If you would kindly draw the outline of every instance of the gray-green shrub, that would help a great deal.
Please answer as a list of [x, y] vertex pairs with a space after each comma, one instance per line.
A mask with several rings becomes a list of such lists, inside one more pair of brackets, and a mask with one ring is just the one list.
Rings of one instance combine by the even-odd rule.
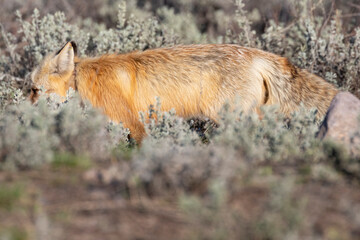
[[76, 95], [68, 98], [65, 103], [50, 101], [42, 97], [36, 105], [32, 105], [27, 101], [14, 105], [9, 106], [2, 111], [0, 117], [0, 169], [24, 169], [39, 166], [52, 161], [55, 153], [60, 152], [67, 152], [77, 155], [85, 155], [95, 160], [104, 160], [109, 156], [111, 149], [120, 144], [127, 141], [128, 132], [120, 125], [116, 127], [110, 127], [107, 118], [97, 110], [81, 103], [79, 97]]

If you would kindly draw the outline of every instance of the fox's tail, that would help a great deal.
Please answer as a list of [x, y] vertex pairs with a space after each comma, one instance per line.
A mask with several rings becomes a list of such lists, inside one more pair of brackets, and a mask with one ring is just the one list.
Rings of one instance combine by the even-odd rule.
[[338, 90], [334, 86], [323, 79], [303, 69], [300, 69], [291, 64], [287, 59], [283, 57], [272, 60], [255, 60], [262, 62], [259, 64], [255, 64], [262, 67], [258, 70], [262, 76], [264, 93], [263, 92], [264, 100], [264, 104], [276, 104], [280, 106], [280, 111], [288, 115], [292, 112], [296, 111], [302, 103], [307, 108], [318, 108], [318, 117], [321, 118], [325, 115], [328, 108], [333, 98], [337, 94]]

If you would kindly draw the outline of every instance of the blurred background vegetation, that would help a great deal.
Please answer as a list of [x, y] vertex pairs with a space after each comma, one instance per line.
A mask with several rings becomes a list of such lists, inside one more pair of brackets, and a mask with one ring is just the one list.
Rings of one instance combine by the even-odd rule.
[[[360, 4], [358, 0], [163, 0], [79, 0], [75, 1], [27, 0], [0, 0], [0, 239], [263, 239], [358, 239], [360, 226], [360, 157], [348, 154], [343, 146], [330, 141], [320, 141], [316, 136], [319, 125], [315, 118], [316, 111], [295, 113], [291, 120], [276, 114], [275, 108], [264, 108], [264, 120], [260, 121], [254, 116], [243, 116], [240, 106], [232, 112], [224, 105], [219, 126], [193, 119], [188, 121], [177, 117], [173, 111], [160, 112], [160, 103], [148, 111], [156, 111], [160, 120], [145, 123], [148, 136], [140, 147], [127, 140], [128, 131], [121, 126], [112, 124], [96, 109], [81, 101], [76, 93], [70, 90], [67, 102], [59, 103], [56, 96], [42, 97], [35, 106], [27, 101], [31, 71], [47, 53], [58, 50], [66, 41], [73, 40], [77, 42], [81, 56], [94, 56], [110, 52], [122, 52], [182, 44], [205, 43], [231, 43], [263, 49], [286, 57], [296, 65], [321, 76], [341, 89], [360, 96]], [[360, 129], [354, 129], [355, 134], [360, 134]]]

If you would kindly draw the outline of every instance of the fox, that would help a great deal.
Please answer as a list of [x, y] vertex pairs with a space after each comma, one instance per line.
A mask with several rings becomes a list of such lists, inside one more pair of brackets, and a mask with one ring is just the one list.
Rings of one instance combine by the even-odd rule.
[[318, 109], [318, 117], [322, 118], [325, 114], [331, 101], [338, 91], [334, 86], [322, 78], [290, 63], [288, 59], [266, 51], [232, 44], [204, 44], [182, 45], [122, 53], [105, 54], [97, 57], [79, 57], [77, 53], [77, 44], [73, 41], [69, 41], [62, 48], [46, 56], [43, 60], [31, 73], [32, 85], [30, 99], [34, 104], [39, 96], [41, 88], [45, 89], [47, 94], [54, 93], [62, 97], [66, 96], [67, 91], [71, 88], [78, 92], [81, 98], [88, 101], [95, 107], [101, 109], [110, 120], [117, 123], [122, 122], [124, 127], [129, 128], [131, 137], [139, 144], [146, 135], [145, 127], [140, 120], [139, 111], [146, 112], [150, 105], [154, 105], [158, 96], [161, 101], [161, 111], [168, 111], [175, 108], [176, 114], [184, 118], [203, 117], [210, 119], [216, 123], [219, 117], [218, 113], [224, 104], [239, 99], [243, 112], [260, 112], [260, 107], [266, 105], [277, 105], [279, 111], [286, 115], [290, 115], [302, 106], [309, 109], [314, 108]]

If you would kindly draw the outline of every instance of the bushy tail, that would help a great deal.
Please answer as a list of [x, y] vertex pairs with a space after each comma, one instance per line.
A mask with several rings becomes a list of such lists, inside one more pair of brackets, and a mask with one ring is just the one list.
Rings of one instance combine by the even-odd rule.
[[338, 91], [334, 86], [323, 79], [303, 69], [300, 69], [292, 65], [286, 58], [278, 57], [278, 58], [268, 62], [265, 66], [262, 71], [263, 80], [268, 92], [265, 96], [268, 96], [267, 104], [278, 104], [282, 113], [289, 114], [297, 110], [302, 103], [307, 108], [318, 108], [318, 117], [323, 118], [333, 98]]

